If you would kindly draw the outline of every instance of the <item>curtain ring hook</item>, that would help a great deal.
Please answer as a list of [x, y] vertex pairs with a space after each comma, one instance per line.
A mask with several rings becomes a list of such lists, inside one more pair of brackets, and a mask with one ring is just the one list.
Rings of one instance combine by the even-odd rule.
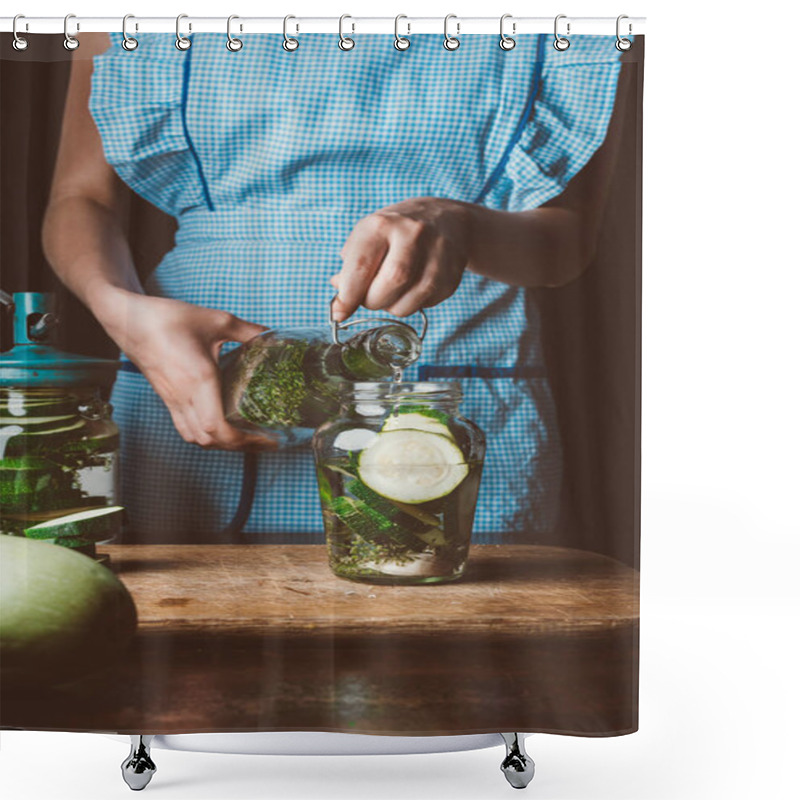
[[[26, 50], [29, 44], [28, 40], [20, 36], [18, 32], [18, 20], [27, 18], [23, 14], [18, 14], [13, 17], [12, 30], [13, 37], [12, 44], [13, 48], [17, 51], [22, 51]], [[28, 31], [28, 23], [25, 23], [25, 30]]]
[[[75, 14], [67, 14], [64, 19], [64, 38], [63, 45], [66, 50], [73, 51], [77, 49], [80, 43], [78, 39], [72, 36], [69, 32], [69, 20], [77, 18]], [[80, 29], [79, 23], [76, 23], [76, 31], [77, 33]]]
[[[444, 19], [444, 37], [443, 44], [444, 48], [451, 51], [457, 50], [460, 45], [460, 40], [456, 37], [460, 32], [460, 22], [459, 22], [456, 14], [448, 14]], [[449, 21], [452, 19], [456, 19], [456, 36], [451, 36], [449, 32]]]
[[[137, 39], [130, 36], [127, 32], [127, 24], [129, 19], [135, 19], [134, 15], [130, 14], [126, 14], [123, 18], [122, 23], [122, 37], [121, 47], [127, 51], [132, 51], [136, 49], [139, 43]], [[138, 33], [138, 23], [135, 23], [135, 29]]]
[[[407, 15], [402, 14], [395, 16], [394, 33], [395, 37], [394, 42], [394, 47], [399, 51], [407, 50], [410, 46], [410, 39], [399, 34], [399, 22], [402, 18], [407, 20]], [[410, 23], [407, 22], [407, 33], [410, 34]]]
[[[554, 33], [555, 37], [554, 42], [554, 48], [559, 51], [565, 51], [570, 45], [569, 39], [559, 35], [559, 21], [562, 19], [567, 19], [567, 15], [563, 14], [560, 14], [555, 17], [554, 26]], [[568, 20], [566, 27], [567, 36], [569, 36], [571, 31], [571, 25]]]
[[[507, 51], [511, 50], [515, 47], [516, 43], [515, 39], [505, 34], [504, 29], [505, 19], [513, 19], [512, 14], [503, 14], [500, 19], [500, 36], [499, 45], [502, 50]], [[512, 21], [512, 36], [516, 34], [516, 22]]]
[[[626, 15], [621, 15], [617, 17], [616, 26], [616, 41], [615, 46], [620, 52], [624, 52], [630, 49], [633, 43], [628, 39], [622, 37], [620, 32], [621, 28], [621, 20], [630, 18]], [[628, 26], [628, 35], [632, 35], [632, 25], [629, 21]]]
[[[231, 52], [237, 52], [243, 49], [243, 43], [241, 39], [232, 36], [231, 27], [233, 19], [239, 19], [238, 15], [229, 15], [227, 22], [227, 38], [226, 47]], [[240, 23], [240, 33], [243, 29], [243, 27]]]
[[[299, 46], [299, 39], [288, 36], [288, 21], [296, 19], [293, 15], [288, 15], [284, 17], [283, 28], [283, 35], [284, 39], [282, 47], [288, 52], [294, 52]], [[299, 26], [296, 26], [296, 31], [299, 31]]]
[[345, 19], [351, 19], [351, 33], [355, 33], [355, 25], [350, 15], [344, 13], [339, 20], [339, 48], [344, 51], [349, 51], [353, 49], [355, 45], [354, 38], [344, 36], [343, 31], [343, 24]]
[[[191, 48], [192, 40], [182, 35], [181, 30], [181, 20], [189, 18], [187, 14], [179, 14], [176, 18], [176, 36], [175, 45], [178, 50], [185, 51]], [[191, 34], [192, 29], [191, 21], [188, 27]]]

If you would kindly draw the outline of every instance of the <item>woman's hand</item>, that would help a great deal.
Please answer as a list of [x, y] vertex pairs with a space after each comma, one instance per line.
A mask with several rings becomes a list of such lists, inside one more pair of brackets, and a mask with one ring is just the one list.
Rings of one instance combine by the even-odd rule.
[[361, 219], [353, 229], [342, 250], [343, 267], [331, 280], [338, 293], [333, 309], [334, 320], [343, 321], [361, 305], [374, 310], [380, 309], [401, 317], [407, 316], [423, 308], [438, 304], [453, 294], [459, 285], [468, 260], [471, 212], [468, 204], [437, 198], [415, 198], [384, 208]]
[[121, 349], [139, 368], [169, 409], [176, 429], [185, 440], [205, 448], [232, 450], [255, 449], [275, 449], [276, 443], [264, 435], [240, 431], [224, 419], [217, 359], [222, 344], [228, 341], [244, 342], [267, 329], [262, 326], [242, 320], [226, 312], [197, 306], [177, 300], [155, 297], [117, 289], [102, 302], [92, 304], [98, 318]]

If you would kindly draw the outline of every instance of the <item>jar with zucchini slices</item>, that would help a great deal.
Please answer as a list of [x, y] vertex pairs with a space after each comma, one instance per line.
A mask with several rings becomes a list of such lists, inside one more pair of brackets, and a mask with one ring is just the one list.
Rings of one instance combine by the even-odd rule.
[[3, 305], [14, 313], [14, 347], [0, 354], [0, 533], [49, 541], [94, 556], [96, 543], [115, 541], [121, 527], [122, 509], [117, 504], [119, 431], [111, 416], [111, 406], [102, 399], [101, 388], [114, 373], [118, 362], [68, 353], [54, 348], [51, 339], [56, 322], [50, 295], [33, 293], [4, 294]]
[[372, 583], [399, 584], [426, 584], [458, 580], [465, 572], [485, 449], [485, 437], [480, 428], [459, 413], [460, 384], [452, 382], [366, 382], [349, 384], [341, 393], [341, 415], [317, 429], [313, 443], [330, 566], [337, 576]]

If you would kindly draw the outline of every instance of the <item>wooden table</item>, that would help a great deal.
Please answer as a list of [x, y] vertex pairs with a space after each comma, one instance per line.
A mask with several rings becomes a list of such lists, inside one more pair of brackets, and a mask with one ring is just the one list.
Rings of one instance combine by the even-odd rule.
[[111, 557], [111, 566], [133, 594], [139, 617], [138, 632], [125, 658], [110, 671], [32, 696], [3, 696], [0, 720], [4, 728], [142, 733], [182, 733], [216, 731], [323, 730], [416, 734], [556, 730], [588, 735], [629, 732], [637, 727], [638, 573], [598, 554], [553, 547], [489, 545], [472, 546], [467, 575], [457, 583], [415, 587], [366, 585], [337, 578], [330, 572], [323, 545], [111, 545], [97, 548]]

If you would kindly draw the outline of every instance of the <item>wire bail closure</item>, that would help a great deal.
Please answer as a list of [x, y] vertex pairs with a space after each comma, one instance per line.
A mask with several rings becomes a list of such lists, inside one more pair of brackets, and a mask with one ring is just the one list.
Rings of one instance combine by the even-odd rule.
[[333, 305], [338, 295], [338, 291], [331, 299], [329, 307], [329, 322], [333, 341], [337, 344], [343, 344], [339, 338], [339, 331], [344, 330], [352, 326], [369, 322], [388, 322], [405, 327], [415, 332], [419, 338], [420, 342], [424, 341], [428, 328], [428, 319], [424, 309], [418, 309], [423, 319], [421, 330], [418, 334], [415, 328], [409, 324], [398, 319], [383, 317], [363, 317], [341, 323], [333, 319]]
[[[621, 20], [630, 18], [626, 15], [621, 15], [617, 17], [616, 26], [616, 41], [615, 46], [620, 52], [624, 52], [630, 49], [632, 45], [631, 39], [621, 37]], [[632, 35], [632, 25], [629, 21], [628, 26], [628, 36]]]
[[503, 14], [500, 19], [500, 34], [499, 47], [505, 51], [510, 51], [515, 47], [516, 43], [515, 39], [511, 37], [516, 34], [516, 22], [512, 20], [512, 36], [506, 36], [504, 28], [506, 19], [513, 19], [512, 14]]
[[[555, 49], [561, 52], [565, 51], [570, 46], [570, 42], [568, 38], [560, 36], [559, 31], [559, 21], [562, 19], [567, 19], [567, 15], [563, 14], [560, 14], [555, 17], [554, 26], [554, 33], [555, 37], [553, 45]], [[568, 37], [571, 31], [571, 26], [569, 20], [566, 25], [566, 31]]]
[[[181, 20], [189, 18], [187, 14], [179, 14], [176, 19], [176, 38], [175, 45], [178, 50], [185, 51], [189, 49], [192, 43], [190, 39], [182, 35], [181, 30]], [[188, 25], [190, 34], [192, 29], [191, 21]]]
[[[127, 24], [129, 19], [135, 19], [134, 15], [130, 14], [126, 14], [123, 18], [122, 23], [122, 36], [121, 47], [127, 51], [134, 51], [139, 45], [138, 39], [130, 36], [127, 32]], [[135, 25], [135, 29], [138, 33], [138, 22]]]
[[[80, 43], [78, 39], [72, 36], [69, 32], [69, 20], [77, 18], [75, 14], [67, 14], [64, 19], [64, 38], [63, 45], [66, 50], [73, 51], [79, 47]], [[80, 31], [80, 25], [76, 22], [76, 32]]]
[[[242, 40], [233, 36], [231, 31], [232, 29], [232, 21], [240, 18], [236, 15], [229, 15], [227, 22], [227, 37], [226, 48], [231, 52], [237, 52], [243, 49], [243, 45]], [[239, 24], [239, 28], [240, 34], [243, 30], [243, 25]]]
[[[297, 19], [292, 15], [288, 15], [284, 17], [283, 28], [283, 34], [284, 40], [282, 44], [284, 50], [288, 52], [294, 52], [299, 46], [299, 40], [288, 35], [288, 21]], [[295, 25], [296, 32], [299, 32], [299, 25]]]
[[[399, 33], [399, 23], [401, 19], [407, 19], [407, 15], [401, 14], [396, 16], [394, 26], [394, 48], [399, 51], [404, 51], [409, 48], [411, 43], [409, 38], [401, 36]], [[406, 22], [407, 34], [410, 34], [410, 23]]]
[[355, 42], [353, 38], [349, 36], [344, 36], [343, 29], [344, 20], [347, 19], [351, 20], [351, 33], [355, 33], [355, 24], [352, 20], [352, 17], [348, 14], [344, 14], [339, 19], [339, 39], [338, 46], [343, 51], [350, 51], [354, 48]]
[[[456, 14], [448, 14], [444, 19], [444, 34], [443, 47], [449, 51], [455, 51], [460, 45], [460, 41], [457, 37], [460, 32], [460, 22], [459, 22]], [[452, 19], [456, 19], [456, 36], [452, 36], [449, 32], [449, 21]]]
[[[25, 16], [21, 14], [14, 15], [12, 26], [12, 32], [13, 36], [12, 45], [15, 50], [20, 52], [24, 51], [28, 48], [29, 44], [28, 40], [18, 34], [18, 21], [21, 19], [25, 19]], [[28, 23], [25, 23], [25, 30], [28, 31]]]

